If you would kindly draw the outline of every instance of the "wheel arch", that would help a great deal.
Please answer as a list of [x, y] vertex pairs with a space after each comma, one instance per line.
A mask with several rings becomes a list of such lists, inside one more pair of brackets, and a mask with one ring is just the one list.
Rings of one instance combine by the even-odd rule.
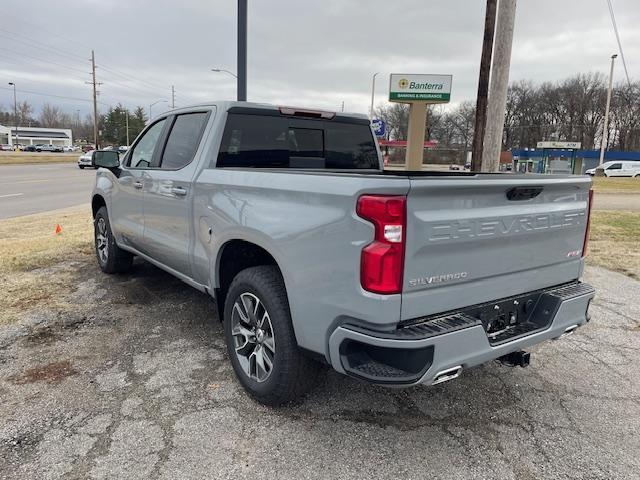
[[91, 207], [92, 205], [92, 215], [94, 219], [99, 209], [104, 206], [106, 209], [107, 207], [106, 201], [105, 199], [102, 195], [98, 194], [94, 194], [92, 198]]
[[222, 315], [224, 308], [224, 304], [229, 286], [235, 277], [240, 271], [254, 266], [271, 265], [276, 267], [284, 281], [284, 276], [281, 268], [276, 259], [268, 250], [261, 246], [250, 241], [239, 239], [232, 239], [224, 243], [219, 250], [216, 261], [214, 274], [215, 296], [218, 307], [220, 320], [224, 317]]

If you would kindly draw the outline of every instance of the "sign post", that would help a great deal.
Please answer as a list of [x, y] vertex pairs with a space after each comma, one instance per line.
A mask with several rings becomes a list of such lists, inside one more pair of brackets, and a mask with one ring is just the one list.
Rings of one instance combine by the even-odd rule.
[[406, 170], [421, 170], [423, 161], [424, 138], [426, 129], [427, 104], [436, 103], [448, 103], [450, 100], [452, 80], [452, 75], [410, 74], [390, 74], [389, 102], [410, 103], [408, 133], [405, 166]]

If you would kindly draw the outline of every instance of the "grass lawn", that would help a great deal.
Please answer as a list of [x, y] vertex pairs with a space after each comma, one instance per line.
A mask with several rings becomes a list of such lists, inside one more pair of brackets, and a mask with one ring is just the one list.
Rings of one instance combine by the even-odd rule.
[[17, 152], [0, 152], [0, 165], [40, 164], [53, 163], [57, 163], [76, 162], [81, 153], [47, 153]]
[[640, 212], [598, 211], [592, 212], [590, 236], [587, 259], [587, 263], [604, 267], [627, 275], [640, 281]]
[[593, 177], [593, 187], [594, 191], [602, 193], [640, 193], [640, 178], [632, 178], [622, 177], [618, 178], [610, 177]]
[[[15, 321], [26, 312], [35, 310], [44, 305], [64, 303], [64, 295], [70, 288], [69, 284], [74, 272], [74, 266], [65, 261], [83, 261], [89, 258], [93, 252], [91, 208], [87, 205], [63, 210], [0, 220], [0, 297], [0, 325]], [[56, 223], [62, 226], [61, 233], [55, 234]]]

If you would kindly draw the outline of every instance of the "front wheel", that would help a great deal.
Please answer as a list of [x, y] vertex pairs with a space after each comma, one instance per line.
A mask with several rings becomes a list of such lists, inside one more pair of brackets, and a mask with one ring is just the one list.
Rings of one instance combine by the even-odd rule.
[[101, 207], [96, 214], [94, 221], [94, 233], [96, 256], [99, 265], [102, 271], [106, 273], [120, 273], [128, 271], [132, 264], [133, 258], [132, 254], [119, 248], [116, 243], [110, 225], [106, 207]]
[[83, 165], [79, 165], [80, 170], [81, 169], [84, 169], [84, 166]]
[[271, 406], [277, 406], [298, 400], [315, 385], [320, 369], [320, 364], [303, 355], [298, 347], [292, 325], [287, 296], [282, 276], [275, 266], [258, 266], [243, 270], [233, 280], [226, 296], [224, 312], [224, 331], [229, 356], [235, 373], [240, 383], [249, 394], [260, 403]]

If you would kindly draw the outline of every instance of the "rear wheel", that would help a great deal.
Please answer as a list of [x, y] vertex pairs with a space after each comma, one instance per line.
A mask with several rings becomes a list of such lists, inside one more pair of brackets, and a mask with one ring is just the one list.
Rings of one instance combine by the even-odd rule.
[[227, 347], [232, 366], [238, 379], [246, 391], [259, 402], [271, 406], [281, 405], [298, 400], [314, 386], [321, 368], [320, 364], [303, 355], [297, 345], [293, 329], [285, 287], [281, 275], [275, 266], [258, 266], [243, 270], [233, 280], [226, 296], [224, 312], [224, 328]]
[[106, 207], [101, 207], [96, 214], [94, 221], [94, 232], [96, 256], [99, 265], [102, 271], [106, 273], [120, 273], [128, 271], [132, 264], [133, 258], [132, 254], [119, 248], [116, 243], [110, 225]]
[[79, 165], [80, 170], [81, 169], [84, 169], [84, 166], [83, 165]]

